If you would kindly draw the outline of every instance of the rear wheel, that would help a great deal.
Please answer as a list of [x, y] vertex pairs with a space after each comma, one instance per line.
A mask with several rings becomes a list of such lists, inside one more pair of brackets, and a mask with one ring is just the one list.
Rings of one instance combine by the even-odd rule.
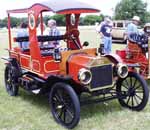
[[128, 76], [124, 79], [119, 79], [118, 83], [117, 84], [116, 90], [118, 94], [119, 98], [119, 103], [123, 106], [133, 110], [139, 111], [143, 109], [146, 105], [148, 101], [149, 93], [149, 92], [146, 81], [138, 74], [134, 72], [129, 72]]
[[78, 124], [80, 117], [80, 105], [79, 100], [75, 92], [72, 87], [64, 83], [56, 83], [53, 87], [50, 93], [49, 100], [51, 107], [51, 109], [53, 116], [57, 122], [69, 129], [73, 128]]
[[4, 77], [5, 79], [4, 78], [5, 82], [5, 86], [6, 90], [10, 96], [14, 96], [18, 95], [18, 87], [19, 89], [18, 82], [18, 76], [17, 72], [18, 72], [17, 68], [11, 64], [8, 64], [5, 69]]

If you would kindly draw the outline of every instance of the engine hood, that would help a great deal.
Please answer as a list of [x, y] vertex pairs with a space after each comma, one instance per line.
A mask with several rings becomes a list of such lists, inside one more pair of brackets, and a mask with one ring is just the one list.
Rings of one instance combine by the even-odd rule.
[[[60, 63], [59, 64], [60, 74], [64, 75], [68, 75], [68, 65], [72, 62], [77, 62], [77, 64], [82, 64], [86, 65], [88, 63], [89, 59], [89, 58], [84, 57], [83, 59], [82, 55], [84, 54], [84, 55], [86, 54], [88, 56], [95, 57], [96, 55], [96, 48], [93, 48], [89, 49], [75, 50], [65, 51], [61, 53], [62, 59]], [[83, 60], [82, 63], [78, 62], [82, 59], [79, 59], [82, 57]], [[78, 61], [73, 61], [74, 58], [78, 59], [76, 60]]]
[[106, 57], [93, 56], [82, 53], [77, 53], [79, 54], [74, 54], [69, 57], [68, 61], [67, 65], [68, 63], [67, 69], [68, 67], [67, 72], [67, 74], [71, 76], [72, 78], [78, 82], [78, 75], [80, 70], [84, 68], [87, 69], [89, 69], [93, 67], [106, 65], [111, 64], [113, 63]]

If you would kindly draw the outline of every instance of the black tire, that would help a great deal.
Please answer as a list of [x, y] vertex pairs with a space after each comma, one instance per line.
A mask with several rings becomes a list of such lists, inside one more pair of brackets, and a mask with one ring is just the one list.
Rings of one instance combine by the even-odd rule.
[[18, 76], [17, 72], [18, 72], [17, 68], [10, 64], [7, 64], [5, 69], [4, 78], [5, 82], [5, 86], [7, 93], [11, 96], [17, 96], [18, 94], [19, 87], [18, 82]]
[[149, 92], [146, 81], [138, 74], [134, 72], [129, 72], [128, 76], [124, 79], [119, 79], [117, 83], [116, 90], [118, 94], [118, 100], [120, 104], [124, 107], [137, 111], [143, 110], [146, 105], [148, 101], [149, 96]]
[[56, 83], [52, 88], [52, 89], [49, 96], [49, 102], [51, 107], [51, 111], [53, 116], [56, 121], [65, 127], [71, 129], [75, 127], [78, 123], [80, 119], [80, 105], [79, 100], [76, 93], [75, 92], [71, 86], [67, 84], [63, 83]]

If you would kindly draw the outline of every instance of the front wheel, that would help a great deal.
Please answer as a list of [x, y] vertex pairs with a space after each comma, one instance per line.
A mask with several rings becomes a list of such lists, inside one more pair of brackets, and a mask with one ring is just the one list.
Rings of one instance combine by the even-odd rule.
[[149, 93], [149, 92], [146, 81], [138, 74], [134, 72], [129, 72], [128, 76], [127, 77], [123, 79], [119, 79], [117, 83], [116, 89], [118, 96], [119, 103], [123, 106], [133, 110], [139, 111], [143, 109], [146, 105], [148, 101]]
[[75, 127], [78, 123], [80, 119], [80, 105], [79, 100], [75, 92], [71, 86], [64, 83], [56, 83], [52, 88], [52, 89], [50, 93], [49, 100], [51, 108], [52, 114], [55, 120], [62, 125], [70, 129]]

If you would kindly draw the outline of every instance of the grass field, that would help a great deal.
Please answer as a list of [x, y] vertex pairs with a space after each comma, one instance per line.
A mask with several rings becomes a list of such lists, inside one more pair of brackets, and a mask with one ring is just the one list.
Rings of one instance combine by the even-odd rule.
[[[54, 120], [50, 112], [50, 108], [48, 102], [47, 97], [32, 94], [20, 89], [19, 96], [15, 97], [10, 97], [6, 92], [4, 86], [3, 71], [4, 73], [4, 63], [1, 59], [0, 66], [0, 130], [66, 130], [62, 126], [58, 125]], [[112, 100], [114, 101], [107, 102], [107, 104], [104, 103], [91, 105], [87, 106], [81, 107], [81, 118], [78, 126], [73, 130], [150, 130], [150, 104], [148, 103], [147, 107], [143, 111], [139, 112], [133, 112], [127, 109], [121, 107], [117, 100]], [[99, 47], [99, 36], [94, 30], [90, 29], [81, 29], [81, 41], [89, 41], [91, 47]], [[3, 50], [7, 47], [8, 40], [6, 31], [0, 30], [0, 56], [7, 55], [7, 51]], [[113, 45], [113, 53], [117, 49], [125, 48], [123, 45]]]

